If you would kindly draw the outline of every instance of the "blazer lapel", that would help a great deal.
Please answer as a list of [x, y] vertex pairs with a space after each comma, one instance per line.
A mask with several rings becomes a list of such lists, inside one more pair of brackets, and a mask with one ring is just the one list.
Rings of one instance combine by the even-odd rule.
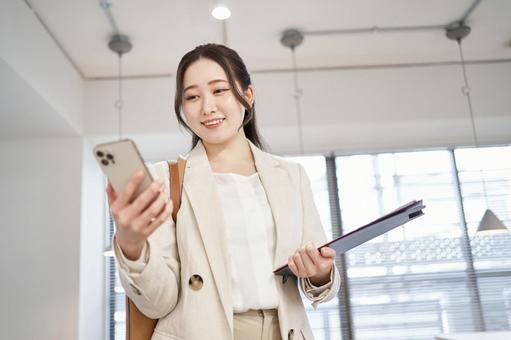
[[225, 222], [223, 217], [219, 194], [216, 188], [215, 179], [209, 163], [205, 149], [200, 140], [197, 145], [190, 153], [187, 160], [183, 189], [189, 198], [203, 242], [204, 246], [222, 305], [231, 329], [233, 325], [233, 312], [231, 290], [230, 258], [228, 252]]
[[287, 263], [288, 257], [295, 251], [301, 240], [300, 236], [295, 243], [292, 238], [298, 235], [296, 232], [300, 228], [299, 212], [295, 211], [299, 205], [293, 204], [296, 199], [300, 199], [300, 194], [296, 187], [293, 186], [288, 172], [280, 167], [280, 162], [268, 153], [262, 151], [253, 144], [249, 142], [254, 158], [256, 167], [273, 214], [276, 234], [276, 247], [274, 257], [274, 269]]

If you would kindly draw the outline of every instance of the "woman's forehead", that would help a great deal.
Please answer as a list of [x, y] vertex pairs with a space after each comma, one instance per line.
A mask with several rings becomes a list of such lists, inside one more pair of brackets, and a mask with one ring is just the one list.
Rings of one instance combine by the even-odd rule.
[[205, 58], [201, 58], [190, 65], [185, 72], [183, 82], [183, 88], [195, 85], [207, 85], [210, 81], [221, 79], [226, 81], [228, 80], [227, 76], [225, 72], [219, 64], [214, 61], [210, 59]]

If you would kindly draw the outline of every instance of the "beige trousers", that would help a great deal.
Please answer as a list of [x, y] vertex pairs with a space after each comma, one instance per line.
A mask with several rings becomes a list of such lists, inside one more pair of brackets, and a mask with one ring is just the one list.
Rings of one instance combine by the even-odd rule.
[[234, 340], [281, 340], [278, 316], [276, 309], [269, 309], [265, 310], [252, 310], [242, 313], [234, 313], [234, 322], [233, 326], [234, 330]]

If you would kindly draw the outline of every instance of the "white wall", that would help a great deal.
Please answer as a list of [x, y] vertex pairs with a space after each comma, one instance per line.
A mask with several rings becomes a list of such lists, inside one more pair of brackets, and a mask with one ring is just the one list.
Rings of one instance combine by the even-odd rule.
[[79, 334], [78, 339], [83, 340], [95, 339], [99, 340], [103, 338], [106, 328], [105, 322], [106, 318], [105, 289], [107, 285], [105, 278], [105, 259], [102, 253], [106, 247], [105, 240], [106, 203], [104, 187], [104, 178], [98, 165], [92, 154], [93, 145], [85, 139], [83, 145], [81, 182], [81, 217], [80, 240], [80, 255], [79, 316]]
[[[333, 150], [342, 153], [352, 153], [381, 150], [402, 150], [472, 145], [473, 139], [466, 99], [461, 92], [463, 81], [460, 65], [443, 65], [365, 69], [347, 69], [300, 72], [299, 77], [303, 95], [301, 102], [305, 149], [306, 153], [326, 153]], [[188, 150], [190, 137], [178, 129], [173, 109], [174, 77], [149, 79], [130, 79], [125, 81], [124, 89], [125, 103], [123, 129], [126, 135], [134, 139], [139, 145], [147, 160], [172, 158]], [[502, 144], [511, 143], [511, 98], [511, 62], [468, 65], [468, 74], [471, 84], [474, 113], [481, 144]], [[292, 73], [256, 73], [252, 76], [256, 89], [256, 106], [259, 126], [272, 151], [281, 154], [298, 154], [298, 137]], [[88, 81], [85, 88], [85, 133], [96, 141], [108, 140], [117, 134], [117, 113], [114, 108], [116, 81]]]
[[38, 340], [76, 339], [78, 335], [79, 276], [80, 266], [80, 225], [81, 161], [82, 143], [80, 138], [60, 138], [62, 139], [4, 140], [0, 141], [0, 189], [0, 220], [2, 235], [0, 239], [0, 265], [2, 279], [0, 285], [0, 339], [13, 340], [40, 339]]
[[[63, 119], [78, 132], [82, 132], [83, 106], [83, 82], [81, 77], [69, 62], [23, 0], [1, 0], [0, 5], [0, 58], [27, 84], [46, 102], [50, 105], [59, 117]], [[37, 116], [37, 112], [23, 112], [23, 116]]]

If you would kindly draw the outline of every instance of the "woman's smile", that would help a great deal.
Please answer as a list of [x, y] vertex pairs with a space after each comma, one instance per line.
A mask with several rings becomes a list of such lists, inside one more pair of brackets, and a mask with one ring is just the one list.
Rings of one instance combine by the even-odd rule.
[[218, 127], [222, 124], [225, 119], [226, 118], [218, 118], [216, 119], [211, 119], [201, 123], [203, 125], [207, 128], [210, 129], [214, 129]]

